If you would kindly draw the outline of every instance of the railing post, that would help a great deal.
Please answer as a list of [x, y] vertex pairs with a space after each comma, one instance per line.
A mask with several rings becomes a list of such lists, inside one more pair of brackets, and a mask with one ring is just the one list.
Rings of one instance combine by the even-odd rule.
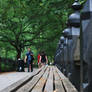
[[75, 35], [79, 35], [80, 37], [80, 92], [83, 92], [83, 45], [82, 47], [83, 43], [83, 42], [82, 38], [83, 40], [82, 35], [82, 26], [80, 26], [81, 24], [81, 22], [80, 11], [82, 7], [78, 1], [79, 0], [75, 0], [75, 1], [72, 6], [75, 11], [75, 13], [74, 13], [69, 16], [69, 22], [71, 26], [76, 28], [80, 27], [80, 32], [81, 33], [76, 32], [79, 34], [72, 34]]

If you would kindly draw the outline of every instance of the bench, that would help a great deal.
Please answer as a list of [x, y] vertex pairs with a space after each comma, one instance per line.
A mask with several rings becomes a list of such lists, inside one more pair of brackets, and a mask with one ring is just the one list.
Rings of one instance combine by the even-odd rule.
[[2, 92], [78, 92], [76, 89], [71, 83], [68, 79], [68, 78], [65, 77], [59, 70], [56, 66], [43, 66], [43, 67], [39, 69], [32, 74], [29, 75], [31, 76], [28, 76], [25, 78], [13, 84], [6, 88], [7, 89], [2, 90]]

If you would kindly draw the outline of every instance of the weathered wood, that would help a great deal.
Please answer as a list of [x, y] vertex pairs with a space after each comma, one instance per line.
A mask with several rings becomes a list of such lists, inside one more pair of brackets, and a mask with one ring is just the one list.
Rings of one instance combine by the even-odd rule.
[[66, 78], [62, 72], [56, 67], [55, 66], [56, 70], [60, 76], [61, 78], [61, 80], [66, 79]]
[[40, 68], [40, 69], [32, 74], [29, 75], [31, 76], [24, 77], [26, 78], [21, 80], [17, 83], [12, 84], [14, 85], [8, 87], [8, 88], [3, 90], [2, 92], [78, 92], [76, 89], [71, 83], [68, 79], [68, 78], [63, 75], [63, 74], [57, 67], [53, 66], [47, 66]]
[[53, 92], [53, 71], [52, 67], [50, 67], [50, 71], [48, 79], [46, 83], [44, 92]]
[[62, 82], [57, 72], [56, 73], [56, 69], [57, 68], [53, 67], [54, 76], [54, 80], [55, 88], [54, 92], [65, 92], [64, 88], [63, 87]]
[[63, 83], [64, 87], [66, 91], [67, 92], [79, 92], [77, 90], [72, 84], [67, 77], [64, 76], [60, 70], [56, 68], [57, 71]]
[[43, 92], [43, 89], [45, 85], [46, 81], [48, 77], [49, 71], [49, 66], [48, 68], [44, 74], [36, 85], [33, 89], [32, 92]]
[[44, 67], [43, 67], [39, 69], [33, 73], [22, 79], [17, 82], [16, 82], [13, 84], [2, 90], [2, 92], [15, 92], [15, 89], [16, 91], [19, 87], [23, 85], [33, 77], [41, 71]]
[[65, 80], [62, 80], [65, 88], [66, 90], [66, 92], [78, 92], [76, 89], [71, 83], [68, 79], [63, 79]]
[[46, 67], [44, 68], [43, 68], [41, 72], [33, 77], [32, 80], [31, 80], [19, 89], [15, 92], [30, 92], [32, 89], [36, 84], [44, 73], [47, 67]]

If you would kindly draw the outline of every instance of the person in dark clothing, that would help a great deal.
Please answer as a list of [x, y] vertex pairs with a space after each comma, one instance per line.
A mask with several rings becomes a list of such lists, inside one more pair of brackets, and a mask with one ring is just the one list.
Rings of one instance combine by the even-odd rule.
[[25, 60], [25, 64], [27, 61], [28, 72], [32, 71], [31, 72], [34, 70], [33, 69], [33, 59], [34, 61], [33, 53], [30, 48], [28, 48], [28, 52], [26, 53]]
[[16, 69], [20, 72], [24, 72], [24, 61], [22, 59], [18, 58], [17, 65], [18, 63], [18, 69]]
[[40, 60], [42, 66], [48, 64], [48, 60], [46, 55], [44, 51], [41, 53]]

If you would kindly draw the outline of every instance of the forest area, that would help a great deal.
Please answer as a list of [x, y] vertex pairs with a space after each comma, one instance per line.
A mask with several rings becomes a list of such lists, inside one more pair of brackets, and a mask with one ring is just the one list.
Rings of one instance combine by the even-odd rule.
[[[59, 39], [62, 34], [62, 32], [65, 28], [66, 26], [66, 22], [68, 18], [68, 17], [73, 11], [71, 7], [71, 6], [74, 1], [75, 0], [0, 0], [0, 57], [3, 58], [9, 58], [15, 60], [16, 60], [18, 56], [24, 57], [27, 50], [27, 47], [31, 47], [31, 48], [34, 53], [35, 58], [36, 60], [38, 52], [44, 50], [46, 53], [50, 61], [54, 59], [54, 55], [56, 50], [57, 44]], [[81, 0], [80, 0], [81, 2], [83, 1]]]

